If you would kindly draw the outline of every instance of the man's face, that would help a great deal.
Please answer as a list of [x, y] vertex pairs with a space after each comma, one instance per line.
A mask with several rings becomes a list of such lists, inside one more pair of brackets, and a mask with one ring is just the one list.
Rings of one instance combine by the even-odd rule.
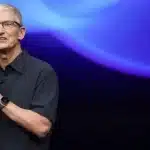
[[22, 40], [24, 38], [25, 34], [25, 28], [23, 27], [21, 27], [14, 22], [20, 23], [19, 20], [14, 14], [11, 10], [1, 7], [0, 8], [0, 52], [1, 50], [10, 49], [15, 47], [19, 44], [19, 40]]

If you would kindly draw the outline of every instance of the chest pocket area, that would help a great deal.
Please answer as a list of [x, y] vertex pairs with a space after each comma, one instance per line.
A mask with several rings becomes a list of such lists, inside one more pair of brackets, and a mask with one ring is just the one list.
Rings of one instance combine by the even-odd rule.
[[9, 90], [8, 95], [5, 96], [8, 96], [9, 99], [18, 106], [25, 109], [28, 109], [32, 101], [32, 95], [34, 88], [34, 83], [32, 83], [31, 84], [30, 79], [23, 75], [19, 75], [21, 76], [16, 77], [10, 86], [9, 85]]

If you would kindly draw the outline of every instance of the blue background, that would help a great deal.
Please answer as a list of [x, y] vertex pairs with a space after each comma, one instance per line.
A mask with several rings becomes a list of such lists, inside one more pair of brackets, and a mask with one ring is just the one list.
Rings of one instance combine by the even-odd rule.
[[150, 95], [149, 88], [150, 82], [149, 78], [150, 74], [150, 61], [149, 57], [150, 41], [150, 0], [78, 0], [74, 1], [66, 0], [34, 0], [30, 1], [10, 0], [1, 0], [0, 2], [7, 2], [13, 4], [19, 8], [23, 14], [24, 23], [27, 28], [27, 34], [25, 38], [22, 42], [22, 46], [32, 55], [46, 61], [51, 64], [58, 74], [60, 87], [60, 95], [58, 109], [58, 115], [52, 140], [53, 150], [62, 149], [69, 150], [90, 149], [90, 150], [114, 148], [125, 149], [136, 149], [137, 144], [149, 145], [149, 136], [148, 132], [150, 125]]
[[[30, 1], [8, 0], [1, 0], [1, 2], [13, 4], [19, 8], [23, 14], [24, 22], [28, 30], [28, 34], [33, 34], [39, 32], [43, 33], [43, 31], [47, 33], [46, 41], [49, 42], [49, 48], [53, 47], [53, 44], [51, 42], [51, 36], [55, 37], [67, 46], [72, 48], [72, 50], [96, 63], [104, 65], [110, 68], [116, 69], [123, 72], [132, 74], [136, 75], [149, 76], [150, 74], [150, 69], [149, 50], [150, 44], [149, 40], [150, 20], [149, 15], [150, 11], [149, 6], [149, 0], [137, 0], [139, 1], [131, 0], [77, 0], [73, 2], [66, 0], [34, 0]], [[37, 46], [43, 44], [43, 40], [38, 44], [35, 39], [32, 44], [36, 43]], [[60, 53], [57, 50], [56, 53]]]

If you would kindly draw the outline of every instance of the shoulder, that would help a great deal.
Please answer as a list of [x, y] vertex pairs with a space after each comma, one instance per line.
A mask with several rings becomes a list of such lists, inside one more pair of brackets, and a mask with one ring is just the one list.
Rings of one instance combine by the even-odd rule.
[[26, 61], [26, 69], [28, 73], [29, 73], [36, 78], [42, 78], [49, 77], [53, 77], [57, 78], [56, 72], [55, 71], [51, 64], [47, 63], [47, 62], [35, 57], [30, 55], [31, 54], [27, 54]]
[[52, 65], [45, 61], [35, 57], [36, 56], [33, 56], [28, 53], [25, 55], [27, 55], [26, 60], [26, 68], [30, 68], [34, 71], [39, 71], [48, 70], [46, 71], [50, 70], [48, 71], [54, 71], [54, 67], [53, 69]]
[[52, 70], [53, 69], [51, 65], [45, 61], [35, 57], [28, 54], [28, 61], [27, 59], [28, 65], [32, 65], [31, 66], [35, 68], [33, 69], [43, 70], [44, 69], [48, 69]]

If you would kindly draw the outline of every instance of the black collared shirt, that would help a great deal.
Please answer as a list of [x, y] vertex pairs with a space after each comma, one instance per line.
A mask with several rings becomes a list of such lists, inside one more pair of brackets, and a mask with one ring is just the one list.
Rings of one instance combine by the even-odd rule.
[[[2, 95], [7, 97], [14, 103], [18, 106], [25, 109], [29, 109], [38, 113], [44, 116], [54, 123], [57, 104], [58, 94], [58, 82], [56, 74], [52, 67], [47, 63], [34, 57], [30, 55], [24, 50], [12, 63], [7, 66], [5, 70], [0, 68], [0, 92]], [[15, 122], [11, 120], [2, 112], [0, 112], [0, 149], [3, 150], [45, 150], [48, 146], [49, 140], [49, 136], [41, 139], [36, 136], [19, 125]]]

